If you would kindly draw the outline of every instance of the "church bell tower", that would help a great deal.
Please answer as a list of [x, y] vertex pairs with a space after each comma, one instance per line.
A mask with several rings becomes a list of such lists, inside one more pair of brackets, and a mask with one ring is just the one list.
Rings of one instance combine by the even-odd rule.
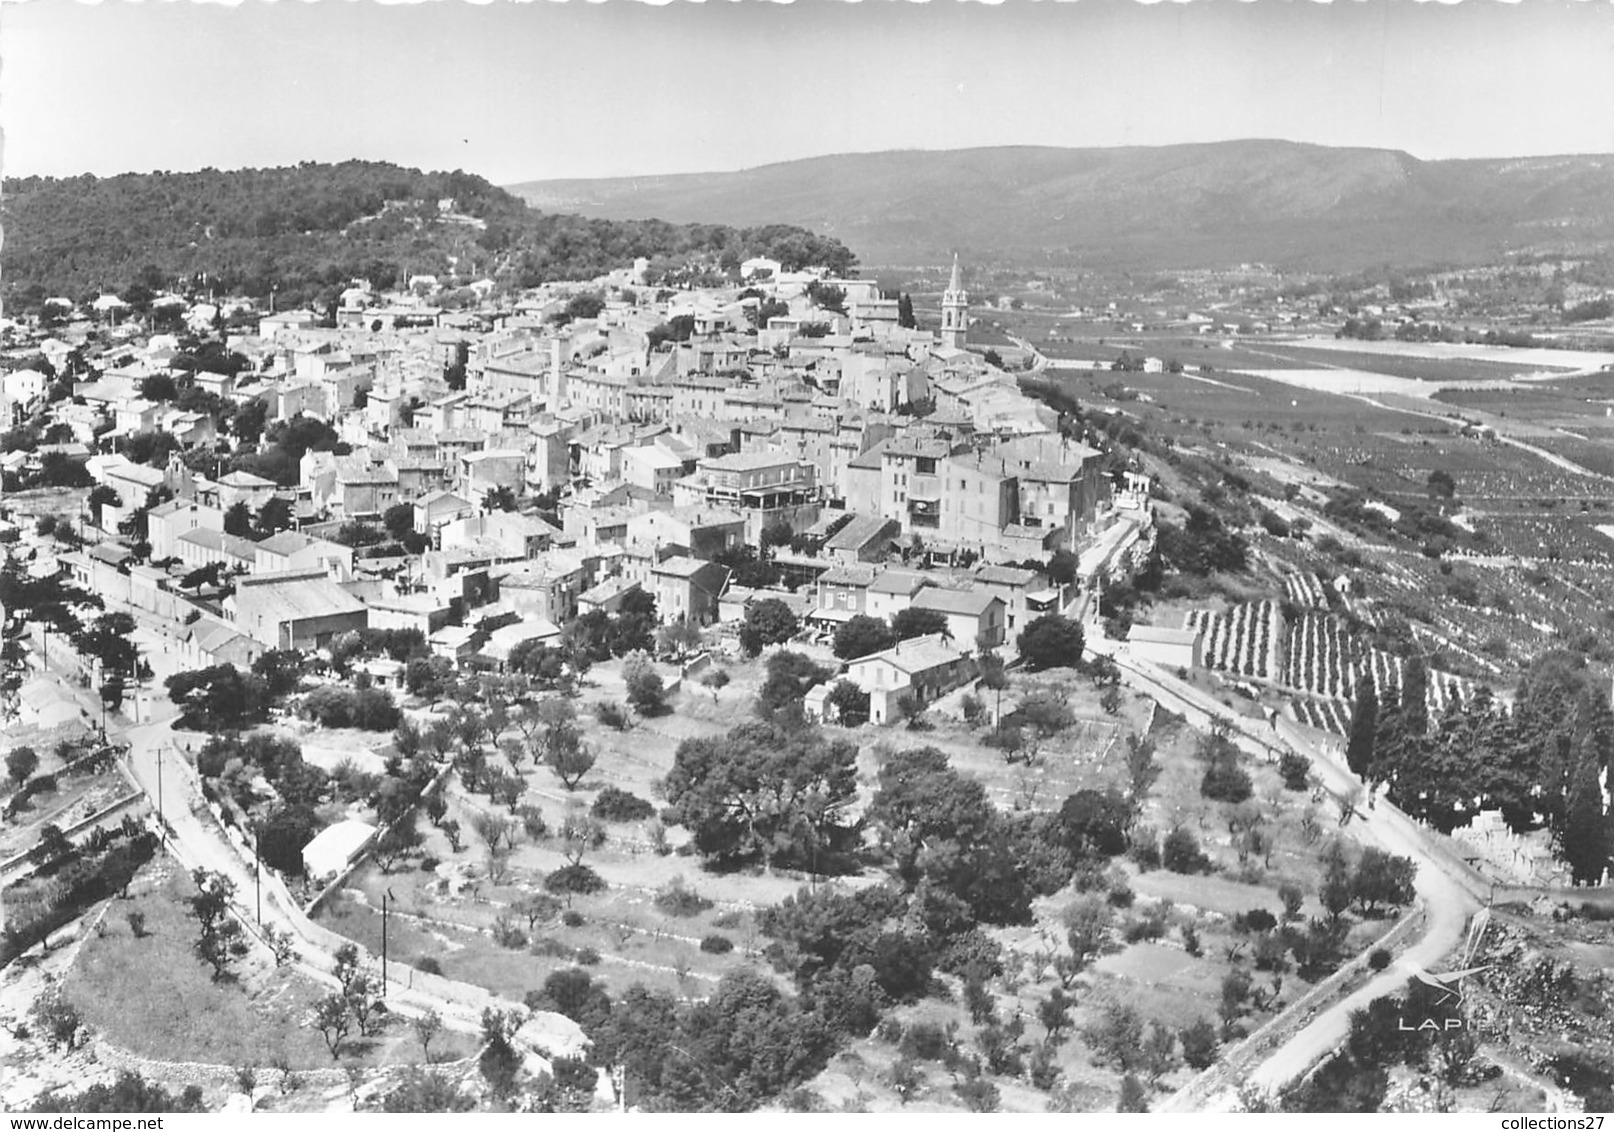
[[959, 349], [965, 348], [968, 320], [968, 296], [962, 285], [960, 265], [955, 252], [950, 282], [942, 298], [942, 321], [940, 338], [943, 345]]

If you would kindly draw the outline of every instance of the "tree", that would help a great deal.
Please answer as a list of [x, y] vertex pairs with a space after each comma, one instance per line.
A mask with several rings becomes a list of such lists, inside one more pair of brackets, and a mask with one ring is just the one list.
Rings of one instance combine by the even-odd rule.
[[1219, 1048], [1219, 1043], [1214, 1025], [1208, 1019], [1201, 1019], [1181, 1030], [1179, 1035], [1184, 1060], [1192, 1069], [1201, 1070], [1209, 1068], [1215, 1061]]
[[1134, 809], [1140, 809], [1153, 783], [1161, 773], [1161, 769], [1154, 760], [1155, 746], [1153, 740], [1130, 733], [1126, 739], [1129, 799]]
[[1062, 987], [1055, 987], [1050, 992], [1047, 998], [1038, 1003], [1038, 1019], [1045, 1029], [1048, 1043], [1052, 1045], [1059, 1045], [1072, 1023], [1071, 1009], [1075, 1002]]
[[1339, 844], [1336, 840], [1328, 846], [1323, 854], [1324, 874], [1318, 893], [1319, 900], [1332, 921], [1336, 923], [1355, 898], [1350, 867]]
[[199, 935], [194, 947], [197, 955], [212, 968], [213, 981], [219, 981], [223, 978], [232, 962], [246, 955], [249, 949], [242, 926], [230, 913], [229, 904], [235, 890], [234, 882], [222, 874], [198, 868], [191, 875], [198, 892], [186, 900], [198, 923]]
[[250, 537], [253, 529], [252, 514], [249, 506], [245, 500], [238, 500], [225, 511], [223, 523], [224, 533], [237, 537], [244, 538]]
[[86, 500], [86, 506], [89, 511], [93, 524], [98, 527], [103, 526], [102, 519], [103, 509], [107, 507], [118, 507], [122, 505], [122, 500], [118, 493], [108, 485], [102, 484], [92, 489]]
[[715, 704], [718, 700], [720, 691], [730, 683], [730, 677], [725, 669], [712, 669], [704, 674], [701, 678], [701, 684], [710, 690]]
[[29, 1012], [29, 1018], [44, 1037], [50, 1049], [64, 1049], [71, 1053], [77, 1046], [83, 1034], [83, 1019], [79, 1010], [63, 993], [59, 984], [51, 983], [34, 1001]]
[[593, 749], [582, 741], [580, 732], [571, 724], [562, 724], [548, 730], [543, 741], [543, 763], [560, 779], [567, 790], [574, 790], [596, 763], [597, 757]]
[[759, 541], [762, 549], [765, 553], [779, 546], [789, 546], [795, 536], [794, 530], [788, 520], [780, 517], [763, 528]]
[[659, 713], [664, 708], [666, 691], [662, 678], [655, 670], [636, 673], [626, 684], [627, 697], [630, 703], [640, 715], [651, 716]]
[[1168, 1027], [1157, 1021], [1150, 1025], [1142, 1050], [1142, 1064], [1150, 1085], [1155, 1085], [1160, 1078], [1176, 1070], [1181, 1063], [1176, 1050], [1177, 1035]]
[[201, 1113], [206, 1111], [200, 1086], [188, 1085], [177, 1097], [131, 1070], [121, 1070], [113, 1084], [96, 1084], [76, 1094], [65, 1096], [58, 1092], [36, 1099], [27, 1111], [35, 1113], [107, 1114], [138, 1113]]
[[1021, 631], [1017, 639], [1017, 648], [1028, 669], [1035, 671], [1059, 667], [1076, 667], [1081, 662], [1084, 645], [1083, 630], [1078, 623], [1056, 613], [1047, 613], [1033, 620]]
[[380, 837], [376, 839], [373, 854], [384, 874], [390, 874], [400, 859], [409, 855], [423, 844], [425, 838], [416, 824], [416, 811], [411, 807], [395, 818]]
[[1067, 990], [1075, 979], [1095, 961], [1112, 948], [1111, 934], [1114, 918], [1113, 910], [1105, 900], [1092, 895], [1079, 898], [1066, 908], [1061, 918], [1066, 934], [1068, 953], [1056, 957], [1054, 970]]
[[282, 803], [255, 824], [254, 831], [256, 850], [263, 863], [274, 869], [292, 876], [302, 876], [304, 869], [301, 851], [321, 829], [320, 819], [312, 807], [307, 805], [290, 805]]
[[883, 651], [896, 643], [897, 638], [891, 627], [879, 619], [863, 614], [858, 614], [843, 623], [836, 631], [833, 643], [833, 653], [839, 659], [848, 661]]
[[886, 760], [879, 773], [878, 789], [866, 812], [866, 821], [875, 829], [882, 849], [892, 857], [895, 876], [909, 889], [931, 888], [962, 902], [975, 919], [996, 923], [1018, 923], [1026, 921], [1035, 890], [1027, 859], [1030, 848], [991, 804], [979, 782], [953, 771], [945, 754], [932, 746], [899, 752]]
[[1574, 882], [1578, 884], [1599, 884], [1609, 863], [1611, 851], [1609, 819], [1604, 814], [1598, 762], [1589, 743], [1582, 753], [1571, 779], [1567, 805], [1559, 836], [1561, 856], [1569, 864]]
[[391, 1113], [456, 1113], [473, 1111], [476, 1102], [454, 1082], [450, 1074], [423, 1070], [411, 1065], [405, 1072], [401, 1083], [382, 1098], [382, 1110]]
[[14, 785], [19, 786], [29, 778], [37, 768], [40, 761], [36, 752], [30, 746], [21, 746], [13, 749], [6, 755], [6, 765], [7, 773]]
[[698, 851], [721, 862], [760, 858], [768, 868], [783, 860], [811, 866], [822, 853], [826, 858], [848, 847], [852, 828], [841, 815], [856, 792], [856, 744], [842, 740], [831, 741], [805, 720], [743, 723], [722, 736], [684, 739], [677, 748], [674, 764], [665, 781], [669, 819], [692, 830]]
[[1067, 798], [1060, 811], [1059, 818], [1067, 848], [1076, 856], [1092, 855], [1112, 857], [1125, 853], [1127, 846], [1127, 833], [1133, 818], [1133, 810], [1125, 797], [1115, 790], [1100, 791], [1090, 788], [1084, 788]]
[[756, 712], [763, 718], [771, 718], [775, 712], [788, 707], [799, 707], [807, 692], [813, 687], [826, 681], [832, 674], [830, 670], [817, 664], [803, 654], [788, 650], [780, 650], [769, 657], [766, 668], [767, 676], [756, 697]]
[[739, 636], [741, 647], [747, 656], [756, 657], [766, 645], [788, 642], [799, 630], [799, 622], [794, 612], [781, 599], [769, 598], [754, 603], [747, 608]]
[[263, 679], [240, 671], [228, 663], [194, 671], [177, 673], [164, 681], [169, 697], [182, 710], [181, 725], [198, 730], [214, 732], [237, 729], [266, 720], [270, 698]]
[[479, 1069], [495, 1096], [506, 1098], [514, 1093], [521, 1066], [521, 1057], [511, 1043], [524, 1020], [517, 1011], [485, 1007], [481, 1017], [482, 1036], [485, 1046], [479, 1060]]
[[134, 640], [136, 625], [132, 615], [125, 613], [103, 613], [75, 639], [74, 644], [80, 653], [98, 660], [106, 672], [132, 677], [140, 658], [138, 648]]
[[1122, 1078], [1120, 1095], [1117, 1108], [1117, 1112], [1144, 1113], [1149, 1111], [1147, 1100], [1147, 1090], [1143, 1084], [1135, 1075], [1128, 1073]]
[[1307, 789], [1310, 781], [1311, 761], [1295, 751], [1285, 751], [1279, 761], [1279, 772], [1286, 790], [1301, 793]]
[[868, 722], [870, 710], [870, 695], [850, 680], [840, 679], [833, 685], [825, 699], [825, 707], [833, 710], [834, 719], [844, 726], [855, 727]]
[[483, 498], [483, 507], [485, 511], [515, 512], [519, 505], [519, 500], [514, 490], [508, 485], [499, 485], [486, 492]]
[[897, 640], [907, 640], [915, 637], [941, 634], [948, 635], [948, 622], [945, 614], [936, 610], [909, 607], [898, 611], [891, 617], [891, 632]]
[[1413, 884], [1416, 868], [1415, 862], [1408, 858], [1393, 856], [1375, 847], [1368, 847], [1363, 850], [1351, 879], [1351, 893], [1356, 902], [1361, 905], [1365, 914], [1374, 915], [1380, 905], [1401, 906], [1411, 903], [1416, 894]]
[[1144, 1022], [1137, 1008], [1126, 1002], [1111, 999], [1084, 1030], [1084, 1038], [1100, 1060], [1128, 1073], [1141, 1066], [1144, 1060]]
[[1161, 853], [1162, 864], [1170, 871], [1187, 874], [1203, 872], [1209, 868], [1209, 861], [1200, 849], [1197, 840], [1189, 830], [1179, 826], [1172, 829], [1165, 838]]
[[900, 297], [898, 303], [898, 324], [900, 328], [909, 329], [916, 329], [917, 327], [912, 298], [908, 293], [904, 292]]
[[1401, 723], [1406, 735], [1414, 741], [1423, 739], [1429, 732], [1428, 701], [1428, 669], [1421, 655], [1415, 652], [1403, 663], [1399, 705]]
[[1450, 474], [1442, 469], [1437, 468], [1430, 472], [1426, 482], [1428, 494], [1434, 499], [1447, 500], [1454, 498], [1456, 490], [1456, 483]]
[[331, 994], [319, 1000], [315, 1005], [311, 1019], [313, 1027], [320, 1031], [333, 1060], [339, 1060], [342, 1044], [351, 1028], [351, 1020], [348, 1001], [342, 994]]
[[699, 649], [703, 643], [700, 626], [684, 619], [662, 627], [656, 634], [658, 650], [664, 655], [670, 655], [680, 661], [690, 653]]
[[269, 497], [258, 510], [254, 524], [255, 535], [261, 538], [267, 538], [281, 531], [289, 529], [293, 525], [294, 519], [291, 503], [282, 497], [277, 495]]

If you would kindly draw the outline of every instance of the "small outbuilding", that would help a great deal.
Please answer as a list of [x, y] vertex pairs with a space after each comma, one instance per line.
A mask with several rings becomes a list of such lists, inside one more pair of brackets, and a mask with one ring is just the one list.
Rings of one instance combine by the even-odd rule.
[[355, 819], [348, 819], [336, 823], [321, 831], [301, 850], [305, 873], [315, 880], [332, 877], [346, 869], [364, 848], [376, 831], [376, 827]]
[[1202, 631], [1133, 624], [1128, 631], [1127, 644], [1132, 655], [1169, 669], [1199, 667], [1202, 662]]

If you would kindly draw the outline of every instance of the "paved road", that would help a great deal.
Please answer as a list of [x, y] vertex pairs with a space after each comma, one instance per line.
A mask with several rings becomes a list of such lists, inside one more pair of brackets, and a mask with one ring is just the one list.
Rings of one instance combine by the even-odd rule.
[[[165, 849], [186, 869], [204, 868], [224, 875], [236, 884], [235, 911], [249, 927], [256, 922], [258, 906], [254, 863], [226, 839], [197, 791], [197, 781], [179, 749], [185, 741], [203, 742], [205, 737], [176, 735], [172, 727], [179, 713], [158, 685], [151, 693], [153, 721], [129, 726], [116, 714], [108, 718], [108, 739], [129, 744], [128, 756], [121, 765], [131, 781], [160, 810], [169, 828]], [[436, 1009], [447, 1027], [465, 1033], [479, 1033], [482, 1009], [489, 1006], [528, 1014], [520, 1004], [502, 999], [477, 986], [437, 977], [415, 976], [410, 987], [397, 984], [401, 966], [392, 968], [386, 1003], [392, 1011], [413, 1017]], [[262, 923], [291, 934], [297, 967], [305, 974], [334, 988], [334, 951], [348, 941], [308, 919], [286, 887], [267, 870], [262, 877]], [[585, 1039], [580, 1028], [561, 1015], [539, 1014], [525, 1033], [541, 1032], [546, 1046], [560, 1052], [577, 1051]], [[100, 715], [99, 697], [53, 667], [48, 674], [95, 719]], [[173, 655], [148, 658], [159, 673], [173, 662]], [[155, 640], [160, 651], [178, 653], [175, 642]]]
[[[1441, 968], [1442, 960], [1462, 942], [1469, 919], [1483, 904], [1482, 895], [1469, 889], [1467, 878], [1449, 875], [1443, 863], [1426, 849], [1421, 831], [1405, 816], [1387, 806], [1358, 811], [1351, 824], [1360, 839], [1418, 863], [1414, 885], [1427, 910], [1422, 933], [1403, 958], [1433, 971]], [[1275, 748], [1292, 749], [1277, 734], [1151, 664], [1131, 657], [1124, 644], [1101, 639], [1090, 642], [1094, 650], [1111, 654], [1129, 686], [1150, 695], [1163, 706], [1204, 727], [1213, 719], [1226, 720], [1234, 729], [1233, 738], [1245, 751], [1262, 754]], [[1249, 1074], [1247, 1079], [1263, 1090], [1274, 1090], [1293, 1081], [1339, 1046], [1348, 1032], [1350, 1013], [1379, 997], [1399, 991], [1408, 979], [1405, 973], [1392, 967], [1313, 1019]], [[1358, 780], [1323, 747], [1300, 749], [1312, 762], [1314, 771], [1335, 797], [1349, 797]]]

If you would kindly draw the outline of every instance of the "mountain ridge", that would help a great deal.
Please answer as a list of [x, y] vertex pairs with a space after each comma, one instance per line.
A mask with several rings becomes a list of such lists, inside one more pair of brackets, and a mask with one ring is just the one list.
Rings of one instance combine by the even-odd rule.
[[1341, 271], [1385, 264], [1477, 263], [1528, 250], [1582, 251], [1614, 245], [1614, 156], [1586, 155], [1428, 160], [1394, 149], [1328, 146], [1271, 139], [1238, 141], [1080, 149], [1045, 146], [1001, 146], [954, 150], [905, 149], [804, 158], [729, 172], [534, 181], [505, 186], [532, 205], [610, 219], [656, 218], [675, 222], [746, 223], [763, 214], [841, 239], [867, 264], [934, 263], [957, 251], [1009, 264], [1193, 269], [1255, 260], [1304, 270]]

